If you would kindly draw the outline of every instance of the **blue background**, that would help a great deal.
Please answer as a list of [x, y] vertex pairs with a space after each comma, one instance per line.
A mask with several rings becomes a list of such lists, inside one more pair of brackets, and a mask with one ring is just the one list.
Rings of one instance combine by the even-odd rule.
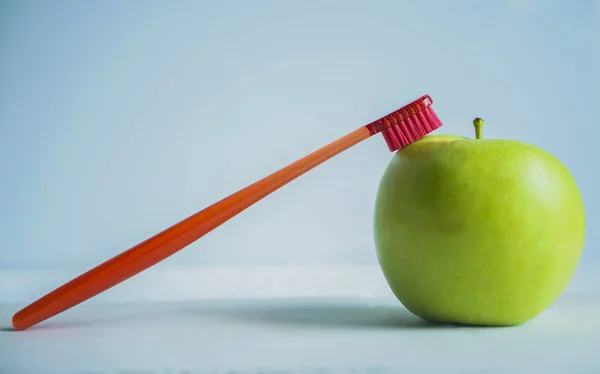
[[[517, 139], [543, 147], [564, 162], [578, 182], [586, 204], [588, 234], [577, 281], [585, 289], [597, 287], [593, 269], [599, 265], [599, 230], [598, 123], [600, 47], [600, 1], [479, 1], [126, 1], [3, 1], [0, 6], [0, 271], [66, 268], [84, 271], [168, 226], [348, 132], [387, 113], [428, 92], [434, 100], [434, 108], [445, 124], [442, 132], [473, 136], [472, 117], [486, 118], [485, 137]], [[290, 184], [172, 258], [164, 266], [246, 266], [300, 264], [376, 264], [372, 235], [373, 204], [378, 182], [391, 156], [380, 136], [356, 146]]]

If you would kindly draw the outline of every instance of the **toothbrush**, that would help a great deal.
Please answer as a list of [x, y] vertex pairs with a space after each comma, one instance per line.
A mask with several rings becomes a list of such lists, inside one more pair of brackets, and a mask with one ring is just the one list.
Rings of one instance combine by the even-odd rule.
[[423, 137], [443, 125], [431, 107], [433, 102], [429, 95], [425, 95], [384, 117], [359, 128], [258, 181], [209, 206], [75, 278], [17, 312], [12, 319], [13, 327], [17, 330], [24, 330], [50, 318], [124, 281], [174, 254], [281, 187], [345, 150], [378, 133], [382, 134], [391, 152], [398, 150]]

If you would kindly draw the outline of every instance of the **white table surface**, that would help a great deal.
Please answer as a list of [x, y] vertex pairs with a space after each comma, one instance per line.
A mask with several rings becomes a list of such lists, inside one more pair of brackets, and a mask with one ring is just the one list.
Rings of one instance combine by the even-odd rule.
[[27, 331], [17, 332], [10, 329], [10, 317], [21, 305], [1, 305], [0, 310], [0, 374], [34, 373], [125, 374], [278, 373], [564, 373], [600, 373], [600, 295], [564, 295], [551, 308], [534, 320], [521, 326], [506, 328], [472, 328], [428, 325], [408, 312], [393, 299], [301, 299], [142, 303], [85, 303]]

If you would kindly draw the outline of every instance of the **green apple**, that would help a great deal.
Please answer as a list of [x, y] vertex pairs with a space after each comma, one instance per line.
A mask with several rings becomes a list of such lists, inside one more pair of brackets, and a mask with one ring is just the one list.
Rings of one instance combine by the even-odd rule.
[[394, 155], [381, 180], [375, 202], [374, 237], [379, 263], [391, 290], [406, 308], [421, 318], [438, 323], [503, 326], [520, 324], [532, 319], [549, 307], [564, 291], [576, 269], [584, 246], [585, 218], [583, 201], [575, 180], [565, 166], [549, 153], [535, 146], [514, 140], [481, 139], [483, 119], [474, 120], [477, 138], [447, 135], [430, 135], [409, 145]]

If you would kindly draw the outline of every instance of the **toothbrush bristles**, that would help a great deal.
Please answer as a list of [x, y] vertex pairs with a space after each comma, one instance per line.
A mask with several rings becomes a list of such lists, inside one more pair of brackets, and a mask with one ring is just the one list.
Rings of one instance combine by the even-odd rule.
[[367, 126], [372, 134], [381, 132], [391, 152], [396, 151], [423, 137], [442, 126], [442, 123], [433, 110], [431, 106], [433, 102], [429, 95], [425, 95], [420, 98], [407, 105], [368, 125]]

